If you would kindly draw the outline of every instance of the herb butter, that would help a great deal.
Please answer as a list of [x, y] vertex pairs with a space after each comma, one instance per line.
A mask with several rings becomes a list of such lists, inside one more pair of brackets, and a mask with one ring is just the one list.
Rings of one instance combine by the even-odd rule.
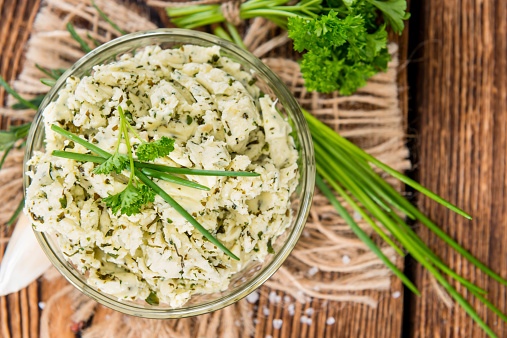
[[[31, 182], [27, 189], [25, 212], [32, 217], [35, 230], [54, 235], [63, 253], [86, 278], [90, 285], [105, 293], [127, 300], [145, 300], [150, 303], [166, 303], [173, 307], [180, 307], [194, 294], [212, 293], [227, 289], [231, 277], [252, 261], [262, 261], [272, 249], [271, 245], [291, 222], [290, 198], [298, 182], [297, 154], [289, 125], [279, 114], [270, 98], [262, 95], [251, 74], [231, 59], [220, 55], [220, 48], [185, 45], [178, 49], [162, 49], [157, 46], [147, 47], [133, 55], [125, 55], [112, 63], [95, 66], [91, 75], [80, 78], [68, 78], [57, 99], [46, 107], [43, 113], [46, 137], [45, 152], [36, 152], [29, 162]], [[115, 151], [119, 130], [118, 105], [122, 108], [132, 127], [146, 140], [157, 140], [164, 136], [175, 139], [174, 149], [168, 156], [157, 158], [154, 163], [194, 169], [251, 171], [261, 175], [253, 177], [185, 176], [190, 180], [208, 187], [209, 192], [158, 180], [154, 181], [190, 213], [197, 221], [240, 259], [236, 261], [217, 248], [159, 196], [136, 215], [113, 214], [101, 199], [122, 191], [128, 182], [128, 174], [97, 174], [93, 172], [97, 164], [51, 156], [52, 150], [71, 150], [78, 153], [89, 154], [88, 150], [51, 130], [50, 126], [54, 123], [111, 153]], [[141, 142], [133, 136], [129, 136], [131, 146], [135, 149]], [[118, 152], [127, 153], [126, 145], [122, 143]]]

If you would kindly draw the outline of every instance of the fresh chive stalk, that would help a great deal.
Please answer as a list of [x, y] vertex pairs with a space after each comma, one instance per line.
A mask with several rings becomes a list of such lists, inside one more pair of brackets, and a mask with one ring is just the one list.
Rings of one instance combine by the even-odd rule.
[[[253, 172], [231, 171], [225, 171], [207, 170], [183, 168], [174, 167], [144, 162], [134, 161], [134, 163], [137, 168], [148, 169], [152, 169], [160, 172], [187, 175], [211, 176], [248, 177], [255, 177], [261, 175]], [[82, 161], [98, 163], [103, 163], [104, 161], [103, 157], [86, 154], [82, 154], [66, 151], [57, 151], [53, 151], [53, 155], [60, 157]]]
[[77, 33], [74, 26], [70, 23], [67, 23], [66, 27], [72, 38], [77, 41], [80, 45], [83, 51], [84, 51], [87, 53], [88, 53], [93, 50], [89, 46]]
[[92, 6], [96, 9], [100, 16], [107, 22], [117, 31], [122, 35], [128, 34], [123, 30], [121, 29], [98, 7], [93, 0], [91, 2]]
[[[287, 19], [291, 17], [315, 18], [323, 9], [321, 5], [322, 0], [299, 1], [295, 5], [289, 6], [284, 6], [291, 1], [289, 0], [259, 1], [260, 0], [248, 0], [240, 5], [240, 10], [239, 15], [241, 19], [250, 19], [256, 17], [264, 17], [274, 22], [279, 26], [285, 29], [287, 28]], [[187, 6], [167, 7], [166, 11], [173, 23], [182, 28], [190, 29], [216, 23], [220, 23], [226, 21], [219, 4], [215, 5], [195, 5], [190, 2]]]
[[37, 110], [39, 108], [31, 102], [27, 100], [22, 98], [5, 80], [0, 74], [0, 86], [1, 86], [11, 95], [16, 98], [19, 102], [23, 104], [27, 107]]
[[[379, 161], [338, 134], [307, 112], [303, 111], [313, 139], [316, 156], [317, 174], [316, 184], [357, 236], [397, 275], [408, 288], [418, 294], [414, 286], [406, 276], [385, 261], [385, 257], [371, 246], [372, 240], [364, 234], [358, 233], [358, 226], [324, 182], [324, 179], [343, 200], [362, 215], [364, 220], [391, 246], [399, 253], [400, 246], [430, 272], [455, 300], [477, 323], [490, 337], [497, 337], [494, 333], [478, 315], [473, 308], [456, 290], [447, 280], [445, 276], [450, 277], [460, 283], [476, 297], [504, 320], [507, 319], [505, 315], [483, 296], [487, 292], [459, 275], [447, 266], [421, 239], [404, 220], [404, 216], [420, 221], [452, 247], [485, 273], [502, 284], [507, 285], [507, 281], [480, 262], [429, 219], [375, 172], [372, 165], [382, 170], [452, 210], [467, 218], [471, 218], [468, 214], [407, 177]], [[378, 222], [383, 225], [389, 236], [375, 223]], [[391, 236], [396, 241], [385, 239]]]
[[7, 222], [7, 226], [11, 226], [16, 220], [24, 208], [25, 200], [23, 196], [22, 198], [16, 209], [11, 217]]
[[[163, 180], [169, 182], [197, 189], [209, 191], [209, 188], [200, 184], [169, 174], [155, 170], [151, 169], [145, 169], [141, 169], [146, 175]], [[106, 161], [103, 157], [85, 154], [82, 154], [71, 152], [54, 150], [52, 153], [52, 155], [63, 158], [72, 159], [77, 161], [98, 163], [100, 164]], [[141, 162], [134, 162], [134, 165], [139, 168], [143, 167], [138, 165]]]
[[331, 190], [327, 187], [321, 177], [317, 174], [316, 179], [316, 184], [324, 195], [327, 197], [330, 202], [336, 209], [340, 215], [349, 225], [358, 238], [362, 240], [368, 247], [374, 253], [392, 270], [395, 275], [399, 277], [406, 286], [413, 292], [418, 295], [420, 295], [420, 293], [415, 285], [398, 269], [394, 263], [392, 263], [376, 245], [370, 237], [360, 228], [347, 211], [333, 194]]
[[[205, 237], [222, 251], [235, 260], [239, 260], [240, 259], [236, 256], [213, 236], [201, 225], [179, 204], [154, 182], [138, 169], [135, 168], [132, 161], [132, 167], [136, 176], [141, 181], [149, 187], [159, 195], [172, 207], [199, 231]], [[91, 151], [99, 155], [105, 159], [107, 159], [112, 155], [102, 149], [71, 133], [60, 127], [53, 124], [50, 128], [54, 131], [74, 142], [79, 144]]]

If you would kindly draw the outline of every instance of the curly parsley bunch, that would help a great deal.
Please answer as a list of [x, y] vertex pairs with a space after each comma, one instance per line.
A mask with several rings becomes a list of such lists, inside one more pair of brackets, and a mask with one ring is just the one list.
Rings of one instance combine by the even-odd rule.
[[[288, 23], [289, 36], [294, 40], [294, 48], [300, 52], [306, 51], [301, 62], [301, 68], [307, 90], [327, 93], [337, 90], [343, 95], [351, 95], [359, 88], [365, 85], [368, 79], [379, 72], [387, 70], [388, 63], [391, 59], [387, 49], [387, 34], [386, 27], [387, 23], [392, 25], [393, 31], [402, 32], [404, 26], [403, 21], [408, 18], [409, 14], [405, 13], [406, 5], [405, 0], [378, 1], [368, 0], [333, 1], [331, 6], [335, 5], [336, 11], [332, 8], [327, 15], [322, 15], [314, 19], [310, 19], [298, 17], [289, 18]], [[379, 8], [384, 14], [385, 23], [377, 26], [377, 12]]]
[[[366, 84], [367, 79], [379, 72], [386, 70], [390, 57], [387, 48], [387, 33], [385, 28], [389, 25], [397, 34], [404, 30], [404, 21], [411, 16], [406, 11], [407, 7], [406, 0], [302, 0], [288, 6], [289, 0], [248, 0], [240, 5], [240, 17], [244, 19], [263, 17], [274, 22], [283, 29], [287, 29], [289, 35], [294, 41], [294, 46], [297, 51], [305, 53], [301, 62], [301, 68], [307, 90], [327, 93], [337, 90], [343, 95], [350, 95]], [[219, 5], [200, 5], [190, 4], [186, 6], [167, 8], [167, 12], [178, 27], [191, 28], [226, 21]], [[229, 34], [219, 27], [215, 30], [215, 34], [235, 42], [246, 49], [237, 31], [233, 25], [226, 23]], [[381, 12], [383, 20], [377, 18]]]

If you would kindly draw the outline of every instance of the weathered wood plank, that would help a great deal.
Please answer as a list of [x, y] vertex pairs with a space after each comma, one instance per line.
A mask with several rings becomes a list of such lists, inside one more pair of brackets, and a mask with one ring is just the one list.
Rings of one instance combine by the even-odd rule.
[[[507, 3], [501, 0], [489, 1], [473, 0], [467, 1], [451, 0], [447, 1], [429, 0], [420, 3], [419, 19], [423, 45], [422, 61], [418, 65], [418, 79], [413, 82], [415, 98], [414, 104], [419, 121], [420, 172], [419, 176], [421, 183], [475, 216], [473, 221], [468, 221], [450, 212], [443, 207], [423, 198], [420, 205], [435, 222], [480, 260], [506, 278], [507, 268], [506, 166], [505, 161], [507, 117], [507, 69], [506, 64], [507, 44]], [[419, 298], [412, 297], [410, 334], [416, 337], [486, 337], [484, 333], [458, 305], [450, 309], [441, 302], [430, 285], [429, 275], [418, 265], [413, 265], [413, 271], [423, 296]], [[487, 298], [505, 313], [506, 309], [506, 289], [487, 277], [420, 225], [419, 234], [454, 270], [490, 292]], [[506, 325], [466, 292], [462, 286], [456, 289], [467, 298], [482, 317], [499, 336], [505, 336], [507, 331]]]

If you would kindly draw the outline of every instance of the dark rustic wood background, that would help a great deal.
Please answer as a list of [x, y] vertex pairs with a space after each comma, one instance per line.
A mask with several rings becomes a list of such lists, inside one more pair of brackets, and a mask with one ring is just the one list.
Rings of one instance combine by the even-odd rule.
[[[407, 118], [408, 143], [412, 149], [415, 167], [413, 174], [424, 185], [471, 213], [475, 218], [471, 222], [449, 212], [443, 207], [417, 195], [417, 202], [430, 217], [462, 245], [503, 277], [507, 279], [507, 190], [505, 153], [507, 149], [507, 0], [426, 0], [410, 2], [412, 17], [403, 35], [394, 39], [400, 42], [400, 57], [403, 65], [399, 75], [401, 107]], [[327, 304], [310, 304], [296, 307], [297, 312], [311, 306], [316, 309], [311, 326], [299, 323], [301, 314], [292, 317], [272, 307], [270, 318], [257, 313], [256, 338], [270, 336], [279, 337], [486, 337], [480, 328], [457, 305], [447, 308], [438, 298], [428, 274], [409, 257], [405, 263], [405, 269], [422, 291], [422, 297], [417, 297], [403, 291], [401, 283], [393, 278], [392, 290], [381, 294], [378, 309], [372, 309], [366, 306], [331, 302]], [[0, 74], [8, 80], [13, 80], [19, 72], [24, 50], [40, 0], [0, 0]], [[38, 337], [40, 312], [38, 304], [59, 286], [33, 282], [27, 289], [15, 294], [0, 298], [0, 337]], [[507, 312], [506, 288], [487, 278], [420, 225], [414, 224], [422, 238], [456, 271], [489, 291], [488, 299], [503, 311]], [[507, 336], [507, 327], [501, 320], [458, 286], [458, 291], [462, 292], [499, 336]], [[61, 328], [61, 337], [72, 337], [69, 320], [51, 323]], [[271, 320], [275, 313], [285, 321], [281, 330], [273, 330]], [[325, 321], [330, 315], [337, 319], [336, 325], [326, 326]], [[401, 290], [401, 297], [394, 299], [391, 292]], [[3, 119], [0, 124], [1, 129], [7, 127], [10, 121]], [[0, 103], [5, 102], [5, 92], [0, 89]], [[262, 297], [259, 308], [269, 303]], [[0, 256], [4, 249], [4, 244], [0, 244]]]

